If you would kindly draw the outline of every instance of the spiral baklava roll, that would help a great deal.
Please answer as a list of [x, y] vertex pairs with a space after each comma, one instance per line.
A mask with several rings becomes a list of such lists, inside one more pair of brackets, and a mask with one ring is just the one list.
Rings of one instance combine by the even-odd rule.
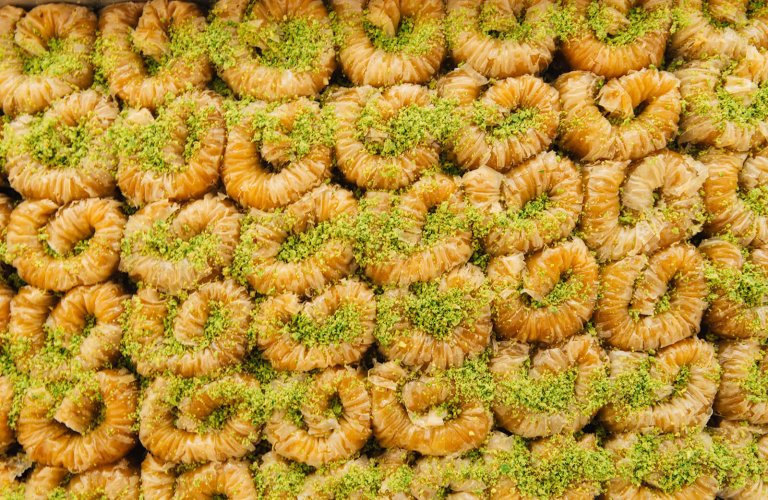
[[6, 469], [17, 477], [11, 484], [3, 484], [4, 480], [0, 477], [0, 494], [5, 498], [39, 500], [57, 498], [77, 499], [98, 498], [105, 500], [139, 500], [139, 489], [140, 477], [139, 472], [125, 459], [111, 464], [97, 466], [87, 471], [77, 474], [72, 474], [66, 468], [36, 465], [28, 471], [32, 464], [18, 463], [8, 466], [0, 465], [0, 469]]
[[112, 464], [98, 466], [81, 473], [73, 475], [69, 480], [65, 489], [68, 498], [84, 499], [89, 498], [100, 498], [106, 500], [140, 500], [140, 472], [126, 460], [122, 460]]
[[235, 500], [248, 500], [258, 498], [256, 487], [247, 462], [239, 460], [229, 460], [209, 463], [190, 468], [180, 473], [176, 472], [177, 464], [162, 461], [148, 453], [141, 465], [141, 490], [142, 498], [146, 500], [173, 500], [212, 499], [220, 496]]
[[609, 264], [602, 269], [600, 280], [601, 293], [594, 318], [597, 333], [612, 346], [621, 349], [635, 351], [653, 350], [670, 345], [698, 333], [702, 316], [707, 306], [708, 289], [704, 271], [704, 260], [696, 248], [687, 243], [680, 243], [650, 255], [637, 255]]
[[586, 335], [573, 336], [560, 346], [537, 350], [528, 344], [512, 341], [501, 341], [496, 345], [489, 369], [493, 374], [496, 381], [496, 398], [493, 408], [497, 423], [509, 431], [526, 438], [541, 437], [580, 431], [591, 419], [603, 403], [599, 384], [605, 381], [608, 362], [605, 352], [594, 338]]
[[559, 144], [585, 161], [606, 160], [635, 160], [666, 147], [668, 142], [676, 135], [682, 106], [681, 102], [680, 81], [671, 73], [648, 68], [606, 81], [595, 74], [583, 71], [575, 71], [563, 74], [553, 84], [559, 92], [563, 113], [560, 123]]
[[10, 185], [26, 199], [48, 199], [60, 204], [79, 199], [114, 195], [115, 188], [115, 174], [116, 159], [107, 142], [108, 130], [118, 116], [119, 109], [116, 103], [93, 89], [72, 93], [57, 101], [41, 116], [23, 115], [10, 123], [4, 140], [10, 141], [13, 147], [9, 148], [5, 167]]
[[145, 390], [139, 414], [140, 422], [139, 438], [146, 449], [157, 458], [170, 462], [194, 463], [208, 461], [224, 461], [231, 458], [240, 458], [253, 451], [259, 439], [264, 417], [261, 413], [264, 406], [263, 395], [258, 382], [252, 376], [234, 373], [214, 379], [204, 378], [184, 379], [166, 376], [157, 376]]
[[712, 413], [712, 405], [717, 391], [720, 368], [712, 345], [698, 338], [689, 338], [663, 348], [652, 356], [646, 353], [614, 350], [609, 353], [611, 370], [609, 382], [612, 388], [611, 402], [601, 410], [600, 418], [611, 432], [634, 432], [647, 433], [657, 431], [668, 433], [683, 431], [690, 428], [704, 428]]
[[127, 2], [108, 6], [102, 9], [99, 16], [99, 27], [101, 34], [101, 44], [97, 62], [105, 77], [111, 93], [118, 96], [131, 107], [154, 110], [166, 101], [190, 89], [202, 90], [214, 74], [206, 51], [205, 34], [207, 26], [202, 10], [194, 3], [176, 0], [152, 0], [146, 3]]
[[356, 85], [388, 86], [403, 83], [427, 83], [439, 68], [445, 54], [445, 46], [443, 29], [444, 7], [443, 0], [333, 0], [331, 4], [335, 15], [335, 28], [338, 41], [339, 58], [345, 75]]
[[704, 201], [709, 217], [705, 229], [712, 236], [727, 232], [743, 245], [754, 244], [758, 246], [768, 244], [768, 148], [750, 154], [711, 149], [697, 158], [707, 169], [707, 179], [704, 183]]
[[130, 298], [119, 284], [107, 282], [102, 284], [74, 287], [59, 298], [53, 293], [30, 286], [23, 286], [10, 302], [10, 320], [8, 324], [8, 338], [14, 363], [18, 370], [36, 377], [62, 375], [81, 370], [97, 370], [111, 366], [119, 359], [122, 334], [120, 323], [124, 301]]
[[768, 77], [768, 53], [751, 47], [743, 57], [735, 61], [723, 56], [689, 62], [674, 73], [680, 81], [680, 90], [685, 108], [680, 125], [679, 142], [745, 151], [763, 146], [768, 140]]
[[220, 98], [215, 93], [195, 91], [181, 95], [158, 109], [155, 116], [146, 108], [128, 110], [116, 125], [113, 133], [115, 150], [119, 156], [117, 168], [117, 183], [122, 193], [131, 205], [142, 206], [152, 202], [162, 200], [181, 201], [200, 197], [215, 187], [219, 178], [219, 169], [223, 157], [226, 138], [225, 122], [222, 114]]
[[747, 338], [751, 337], [766, 338], [768, 333], [768, 247], [742, 248], [724, 238], [713, 238], [700, 243], [699, 248], [709, 261], [705, 271], [710, 290], [710, 306], [704, 318], [709, 331], [725, 338]]
[[[348, 367], [326, 369], [318, 374], [309, 376], [298, 382], [298, 387], [294, 390], [296, 397], [287, 396], [288, 402], [278, 407], [266, 424], [265, 433], [275, 452], [287, 458], [316, 467], [332, 462], [349, 459], [362, 448], [371, 435], [371, 400], [364, 376], [360, 372]], [[277, 388], [282, 394], [287, 392]]]
[[461, 365], [466, 359], [482, 352], [489, 344], [492, 333], [491, 310], [491, 295], [482, 270], [471, 263], [454, 269], [432, 281], [414, 283], [409, 286], [386, 290], [378, 299], [378, 313], [375, 333], [379, 349], [387, 359], [399, 362], [407, 366], [445, 368]]
[[258, 458], [252, 465], [258, 497], [267, 500], [281, 500], [285, 498], [297, 498], [303, 488], [310, 471], [308, 466], [299, 462], [290, 461], [273, 451], [269, 451]]
[[125, 227], [125, 233], [121, 246], [120, 270], [127, 273], [135, 280], [163, 291], [173, 293], [192, 288], [202, 281], [218, 275], [222, 269], [231, 263], [240, 232], [240, 215], [230, 201], [223, 196], [208, 194], [204, 198], [180, 204], [165, 199], [148, 204], [130, 217]]
[[337, 123], [335, 153], [338, 167], [349, 181], [365, 189], [398, 189], [410, 185], [420, 177], [423, 172], [437, 166], [439, 161], [439, 147], [435, 136], [437, 128], [446, 124], [441, 122], [451, 117], [438, 114], [432, 103], [432, 93], [425, 87], [412, 84], [401, 84], [383, 90], [368, 86], [344, 89], [334, 93], [328, 105], [334, 110]]
[[453, 60], [459, 65], [466, 63], [488, 78], [503, 78], [540, 73], [550, 64], [556, 49], [552, 14], [555, 8], [555, 1], [549, 0], [448, 0], [446, 6], [448, 14], [446, 22], [446, 32]]
[[12, 116], [24, 113], [32, 114], [44, 110], [54, 101], [75, 91], [89, 87], [93, 80], [92, 51], [96, 36], [96, 16], [87, 7], [55, 3], [37, 6], [26, 13], [23, 9], [8, 5], [0, 9], [0, 104], [4, 113]]
[[768, 10], [764, 3], [739, 0], [682, 0], [679, 5], [679, 16], [682, 20], [671, 35], [671, 53], [673, 57], [689, 60], [706, 59], [713, 56], [739, 57], [746, 53], [750, 46], [765, 48], [768, 44]]
[[367, 276], [376, 284], [404, 286], [421, 281], [429, 281], [454, 268], [466, 263], [472, 255], [472, 234], [458, 178], [439, 173], [423, 177], [401, 194], [384, 191], [369, 191], [361, 201], [361, 211], [356, 223], [355, 236], [356, 258]]
[[768, 348], [756, 340], [752, 339], [723, 341], [719, 346], [718, 359], [723, 372], [718, 393], [714, 403], [714, 408], [717, 414], [729, 419], [738, 420], [745, 420], [756, 425], [768, 425]]
[[574, 228], [581, 211], [583, 198], [581, 174], [574, 163], [566, 157], [559, 157], [553, 152], [544, 152], [505, 173], [484, 166], [463, 175], [462, 184], [468, 204], [479, 210], [483, 224], [475, 234], [483, 236], [484, 250], [491, 255], [503, 255], [519, 252], [526, 253], [539, 250], [545, 246], [568, 236]]
[[768, 495], [768, 472], [765, 467], [768, 462], [768, 428], [746, 425], [742, 422], [723, 420], [714, 431], [714, 435], [729, 451], [730, 457], [735, 457], [733, 470], [728, 471], [718, 496], [727, 500], [758, 500]]
[[374, 498], [385, 500], [389, 500], [389, 496], [380, 494], [381, 472], [376, 468], [375, 464], [365, 456], [361, 456], [352, 460], [335, 463], [317, 470], [307, 476], [296, 498], [305, 499], [332, 500], [345, 497]]
[[709, 435], [700, 431], [687, 434], [651, 434], [645, 435], [637, 433], [616, 434], [605, 443], [605, 447], [612, 455], [617, 473], [607, 481], [603, 494], [606, 499], [615, 500], [631, 498], [638, 498], [672, 500], [715, 500], [719, 487], [714, 466], [710, 460], [713, 443]]
[[572, 26], [562, 27], [563, 53], [568, 63], [573, 69], [587, 71], [609, 78], [613, 78], [651, 66], [660, 66], [663, 60], [672, 20], [672, 2], [668, 0], [609, 0], [605, 1], [583, 0], [567, 0], [564, 4], [565, 13], [572, 16]]
[[243, 220], [240, 242], [237, 246], [230, 274], [243, 283], [247, 282], [253, 289], [262, 294], [271, 295], [289, 292], [302, 296], [324, 288], [329, 284], [350, 275], [356, 267], [353, 255], [354, 248], [350, 236], [353, 222], [358, 210], [357, 200], [351, 192], [334, 185], [323, 184], [302, 196], [298, 201], [279, 211], [267, 213], [253, 209]]
[[109, 464], [125, 456], [136, 444], [135, 429], [139, 391], [138, 384], [134, 375], [124, 369], [80, 373], [80, 380], [70, 381], [55, 381], [51, 383], [35, 383], [24, 395], [17, 422], [17, 439], [30, 457], [40, 464], [65, 468], [72, 472], [82, 472], [97, 466]]
[[91, 198], [60, 205], [50, 200], [26, 201], [18, 205], [12, 213], [7, 228], [7, 250], [9, 260], [13, 263], [22, 279], [31, 285], [39, 288], [62, 292], [79, 285], [90, 285], [106, 280], [117, 269], [120, 258], [120, 244], [126, 220], [116, 200], [104, 198]]
[[212, 9], [213, 20], [207, 34], [210, 54], [220, 76], [238, 96], [272, 101], [296, 97], [317, 95], [328, 84], [336, 66], [331, 23], [325, 6], [321, 0], [300, 0], [289, 2], [278, 0], [260, 0], [251, 2], [243, 0], [219, 0]]
[[248, 330], [252, 305], [247, 290], [231, 280], [206, 282], [193, 292], [176, 296], [162, 293], [153, 288], [147, 287], [140, 288], [127, 304], [127, 311], [124, 321], [123, 351], [131, 358], [139, 374], [148, 377], [159, 375], [169, 372], [182, 377], [191, 377], [209, 375], [238, 364], [244, 359], [248, 349]]
[[598, 264], [581, 239], [574, 238], [528, 256], [518, 253], [491, 259], [487, 272], [489, 281], [494, 294], [494, 325], [500, 337], [525, 342], [557, 343], [579, 332], [586, 321], [592, 316], [598, 294]]
[[599, 162], [585, 166], [584, 172], [584, 210], [581, 216], [581, 228], [585, 241], [601, 261], [619, 260], [625, 257], [651, 253], [688, 238], [699, 232], [705, 219], [705, 212], [701, 188], [706, 179], [706, 169], [701, 163], [687, 156], [668, 150], [664, 150], [635, 162]]
[[528, 75], [491, 82], [467, 65], [452, 71], [438, 81], [437, 85], [439, 96], [455, 102], [465, 124], [449, 141], [450, 153], [462, 169], [469, 170], [485, 166], [502, 172], [547, 149], [557, 134], [560, 110], [559, 95], [555, 89], [537, 77]]
[[485, 475], [495, 479], [494, 483], [488, 491], [490, 500], [526, 500], [534, 498], [554, 498], [562, 500], [592, 500], [602, 491], [602, 483], [616, 474], [610, 456], [600, 446], [595, 434], [562, 434], [527, 442], [515, 435], [506, 435], [499, 431], [494, 431], [483, 451], [487, 469]]
[[379, 443], [386, 447], [397, 447], [427, 455], [443, 456], [468, 451], [478, 446], [483, 442], [493, 426], [493, 417], [480, 395], [471, 370], [458, 368], [443, 372], [410, 372], [393, 362], [375, 365], [368, 373], [368, 379], [371, 389], [372, 421], [374, 434]]
[[473, 460], [469, 458], [452, 456], [446, 457], [425, 456], [418, 459], [412, 469], [412, 479], [408, 491], [412, 496], [405, 497], [420, 500], [438, 498], [443, 495], [449, 499], [479, 500], [483, 498], [487, 498], [484, 494], [488, 487], [487, 481], [483, 481], [483, 473], [493, 474], [487, 470], [481, 458]]
[[288, 292], [268, 299], [259, 305], [253, 319], [252, 329], [256, 344], [262, 351], [262, 356], [270, 362], [271, 366], [279, 370], [307, 371], [357, 363], [373, 343], [377, 304], [372, 290], [365, 283], [355, 280], [341, 280], [304, 303], [298, 295]]
[[328, 107], [322, 110], [316, 102], [303, 98], [272, 107], [260, 103], [251, 103], [238, 112], [238, 119], [229, 131], [221, 172], [221, 177], [228, 195], [235, 199], [240, 205], [266, 211], [284, 207], [299, 200], [302, 196], [321, 184], [331, 175], [333, 138], [333, 128]]
[[0, 459], [0, 494], [7, 498], [32, 499], [48, 499], [52, 492], [61, 493], [60, 485], [71, 475], [65, 468], [36, 465], [23, 452], [12, 456], [6, 456]]

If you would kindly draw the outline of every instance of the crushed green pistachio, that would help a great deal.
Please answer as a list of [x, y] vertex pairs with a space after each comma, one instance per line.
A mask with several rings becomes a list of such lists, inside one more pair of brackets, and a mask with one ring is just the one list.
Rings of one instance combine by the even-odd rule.
[[56, 168], [77, 168], [86, 157], [92, 153], [91, 149], [94, 145], [93, 140], [93, 130], [88, 116], [81, 118], [75, 126], [67, 126], [59, 121], [47, 116], [43, 115], [34, 118], [29, 127], [29, 131], [22, 139], [23, 146], [35, 160], [49, 167]]
[[375, 48], [391, 53], [403, 53], [410, 56], [421, 56], [432, 50], [440, 41], [440, 24], [431, 21], [417, 22], [413, 17], [405, 17], [401, 19], [395, 36], [389, 36], [379, 27], [370, 22], [365, 14], [362, 24], [364, 31]]
[[321, 321], [316, 321], [304, 313], [300, 313], [292, 317], [290, 321], [284, 326], [284, 330], [292, 339], [309, 347], [335, 345], [352, 342], [363, 334], [363, 329], [358, 308], [352, 303], [344, 303], [328, 317]]
[[751, 262], [745, 262], [740, 270], [722, 266], [712, 265], [706, 265], [704, 271], [705, 276], [716, 297], [723, 296], [732, 301], [750, 308], [762, 305], [768, 300], [768, 272]]
[[379, 109], [378, 97], [374, 97], [365, 104], [356, 123], [357, 139], [363, 142], [369, 154], [396, 158], [417, 146], [427, 144], [433, 141], [445, 141], [454, 136], [461, 128], [461, 119], [455, 111], [456, 104], [453, 100], [437, 99], [427, 106], [412, 104], [402, 107], [391, 117], [384, 119]]
[[124, 238], [121, 243], [121, 253], [124, 259], [137, 252], [141, 255], [148, 255], [160, 257], [174, 263], [186, 260], [197, 270], [203, 270], [218, 262], [221, 257], [219, 250], [222, 241], [219, 236], [208, 231], [207, 229], [186, 239], [182, 239], [174, 234], [169, 220], [156, 220], [148, 230], [136, 232]]
[[[259, 64], [264, 66], [301, 72], [315, 70], [322, 53], [330, 49], [333, 43], [333, 34], [330, 28], [316, 19], [296, 18], [289, 18], [276, 22], [271, 22], [258, 25], [246, 22], [240, 23], [237, 27], [238, 40], [247, 47], [253, 49], [253, 59]], [[227, 61], [217, 61], [218, 57], [214, 56], [214, 62], [226, 68]], [[219, 37], [213, 37], [213, 47], [219, 47]]]
[[506, 140], [511, 137], [526, 134], [529, 130], [538, 128], [543, 122], [544, 115], [536, 108], [528, 107], [523, 107], [506, 111], [499, 106], [486, 104], [481, 101], [473, 101], [471, 117], [475, 125], [486, 131], [487, 135], [486, 140], [489, 142]]
[[587, 9], [586, 24], [595, 35], [598, 40], [611, 46], [624, 46], [632, 43], [649, 33], [665, 29], [665, 24], [670, 21], [671, 13], [668, 8], [659, 8], [651, 10], [640, 7], [633, 7], [626, 14], [627, 24], [625, 28], [614, 31], [611, 28], [611, 22], [607, 14], [607, 7], [599, 1], [592, 1]]
[[86, 61], [85, 57], [76, 55], [74, 48], [74, 43], [65, 39], [52, 38], [47, 41], [47, 50], [42, 54], [38, 56], [30, 56], [18, 49], [18, 55], [22, 56], [23, 62], [23, 72], [28, 75], [36, 75], [56, 77], [74, 73], [81, 71]]
[[743, 380], [742, 385], [746, 393], [746, 399], [750, 402], [756, 404], [768, 402], [768, 370], [762, 368], [759, 363], [756, 362], [749, 367], [747, 377]]
[[[132, 157], [141, 169], [158, 173], [176, 173], [185, 171], [188, 163], [199, 150], [212, 123], [211, 116], [216, 110], [212, 107], [197, 108], [192, 101], [181, 98], [159, 111], [157, 118], [144, 125], [123, 121], [110, 128], [109, 135], [115, 155], [121, 157]], [[166, 147], [174, 140], [175, 132], [180, 126], [184, 128], [184, 148], [181, 162], [172, 162]]]

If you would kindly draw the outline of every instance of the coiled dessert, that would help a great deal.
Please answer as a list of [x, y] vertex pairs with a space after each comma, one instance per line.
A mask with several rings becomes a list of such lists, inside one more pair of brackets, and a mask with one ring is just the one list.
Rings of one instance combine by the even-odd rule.
[[499, 337], [525, 342], [557, 343], [579, 332], [584, 324], [591, 316], [597, 299], [598, 285], [598, 265], [581, 239], [574, 238], [528, 256], [518, 253], [491, 259], [487, 271], [489, 282], [494, 292], [494, 326]]
[[351, 368], [329, 368], [300, 382], [296, 397], [283, 408], [279, 407], [266, 424], [265, 433], [275, 452], [287, 458], [317, 467], [330, 462], [348, 459], [361, 449], [371, 435], [371, 399], [364, 378], [361, 373]]
[[593, 320], [597, 331], [611, 346], [624, 350], [641, 351], [653, 350], [671, 345], [700, 331], [700, 322], [707, 305], [706, 301], [708, 289], [704, 274], [704, 261], [700, 253], [691, 244], [683, 243], [674, 245], [651, 255], [637, 255], [609, 264], [602, 269], [600, 280], [601, 294]]
[[239, 118], [229, 131], [221, 172], [221, 177], [228, 195], [235, 199], [240, 205], [261, 210], [271, 210], [286, 206], [297, 201], [305, 194], [325, 181], [331, 175], [333, 140], [328, 108], [321, 110], [316, 102], [305, 99], [298, 99], [273, 108], [257, 103], [251, 103], [239, 111]]
[[366, 275], [376, 284], [405, 286], [415, 282], [431, 280], [450, 270], [467, 262], [472, 254], [472, 233], [457, 178], [440, 173], [423, 177], [400, 195], [383, 191], [369, 191], [361, 201], [361, 211], [356, 223], [355, 234], [356, 260], [363, 268]]
[[355, 280], [343, 280], [330, 286], [305, 303], [295, 293], [285, 293], [268, 299], [260, 305], [253, 319], [252, 329], [256, 344], [262, 351], [262, 355], [277, 370], [307, 371], [357, 363], [373, 343], [377, 304], [371, 289], [362, 282]]
[[321, 0], [300, 0], [289, 2], [274, 0], [262, 0], [258, 2], [249, 2], [242, 0], [219, 0], [212, 9], [213, 19], [207, 35], [210, 53], [219, 75], [238, 96], [270, 101], [302, 96], [312, 96], [318, 94], [328, 84], [336, 66], [331, 25], [325, 6]]
[[141, 464], [141, 490], [143, 497], [148, 500], [169, 500], [173, 498], [187, 499], [196, 498], [211, 498], [221, 494], [231, 499], [242, 500], [257, 498], [257, 493], [247, 462], [238, 460], [229, 460], [221, 462], [213, 462], [195, 467], [177, 474], [175, 470], [177, 464], [164, 462], [148, 454]]
[[585, 426], [597, 412], [601, 403], [599, 384], [605, 380], [608, 358], [596, 340], [586, 335], [578, 335], [570, 338], [560, 346], [536, 350], [528, 344], [511, 341], [502, 341], [497, 344], [489, 367], [496, 381], [496, 397], [493, 409], [498, 424], [517, 435], [529, 438], [576, 432]]
[[96, 16], [86, 7], [54, 3], [35, 7], [27, 12], [22, 9], [8, 5], [0, 9], [0, 103], [5, 114], [13, 116], [24, 113], [36, 113], [45, 109], [54, 101], [75, 91], [89, 87], [93, 80], [93, 66], [90, 59], [96, 37]]
[[[369, 372], [368, 378], [371, 388], [371, 404], [373, 431], [377, 441], [386, 447], [396, 447], [419, 452], [425, 455], [443, 456], [471, 450], [484, 441], [493, 424], [493, 417], [483, 401], [471, 389], [471, 375], [466, 385], [460, 384], [462, 371], [444, 372], [443, 376], [416, 372], [412, 374], [394, 362], [375, 365]], [[446, 377], [445, 373], [457, 375]]]
[[479, 211], [484, 218], [480, 231], [476, 230], [475, 235], [484, 234], [484, 250], [491, 255], [503, 255], [518, 252], [532, 252], [568, 236], [574, 228], [582, 208], [582, 179], [579, 171], [572, 161], [564, 157], [559, 157], [553, 152], [546, 152], [538, 155], [504, 174], [484, 166], [465, 174], [462, 179], [462, 185], [468, 203]]
[[751, 154], [713, 150], [707, 151], [698, 158], [707, 169], [707, 179], [704, 183], [704, 201], [709, 217], [705, 228], [710, 235], [717, 235], [727, 231], [743, 245], [755, 244], [759, 246], [768, 243], [768, 214], [765, 209], [768, 180], [768, 151], [764, 149]]
[[129, 274], [133, 279], [166, 292], [173, 293], [192, 288], [203, 280], [218, 275], [221, 270], [231, 263], [240, 230], [240, 216], [231, 202], [222, 196], [209, 194], [200, 199], [181, 204], [166, 200], [161, 200], [148, 204], [130, 217], [125, 227], [125, 232], [120, 251], [120, 270]]
[[72, 474], [63, 468], [36, 465], [29, 473], [30, 464], [21, 463], [21, 469], [11, 486], [0, 486], [0, 493], [9, 498], [46, 499], [58, 496], [64, 498], [90, 498], [95, 497], [107, 500], [139, 500], [140, 473], [126, 460], [121, 460], [112, 464], [98, 466], [78, 474]]
[[765, 464], [768, 457], [768, 438], [764, 427], [745, 425], [742, 422], [723, 420], [715, 430], [715, 438], [720, 438], [738, 460], [741, 467], [736, 470], [720, 490], [719, 496], [727, 500], [756, 500], [768, 494], [768, 479], [765, 474]]
[[711, 332], [726, 338], [748, 338], [754, 336], [765, 339], [768, 320], [766, 313], [766, 303], [768, 280], [768, 250], [764, 247], [752, 249], [743, 249], [725, 239], [714, 238], [701, 242], [699, 249], [709, 259], [705, 272], [710, 289], [710, 306], [704, 318], [705, 323]]
[[194, 3], [175, 0], [152, 0], [146, 3], [127, 2], [108, 6], [101, 10], [99, 16], [100, 44], [97, 62], [105, 77], [111, 93], [118, 96], [131, 107], [155, 109], [174, 97], [189, 89], [203, 89], [212, 77], [213, 72], [206, 50], [205, 38], [206, 22], [202, 11]]
[[445, 45], [443, 31], [444, 6], [442, 0], [333, 0], [331, 4], [335, 15], [335, 29], [338, 39], [339, 58], [345, 75], [356, 85], [388, 86], [403, 83], [427, 83], [440, 67], [445, 53]]
[[687, 435], [664, 434], [656, 435], [644, 435], [637, 433], [617, 434], [605, 443], [605, 447], [612, 455], [614, 462], [620, 473], [606, 483], [604, 494], [607, 499], [637, 498], [688, 499], [715, 499], [718, 491], [718, 484], [714, 468], [709, 461], [713, 444], [710, 435], [695, 431]]
[[702, 164], [688, 156], [665, 150], [635, 162], [600, 162], [588, 165], [584, 168], [584, 209], [581, 219], [581, 227], [584, 239], [600, 260], [616, 260], [629, 256], [647, 254], [667, 247], [697, 233], [705, 219], [701, 188], [706, 178], [706, 171]]
[[149, 287], [140, 288], [127, 305], [127, 314], [123, 321], [123, 352], [130, 356], [139, 374], [149, 377], [169, 372], [182, 377], [193, 377], [213, 374], [226, 368], [238, 365], [244, 359], [248, 349], [248, 329], [252, 307], [247, 290], [231, 280], [206, 282], [192, 293], [173, 296]]
[[258, 382], [250, 375], [232, 374], [213, 379], [200, 378], [186, 379], [164, 376], [156, 377], [144, 392], [139, 415], [140, 423], [139, 438], [146, 449], [157, 458], [169, 462], [194, 463], [208, 461], [224, 461], [231, 458], [239, 458], [254, 450], [255, 444], [259, 439], [264, 418], [258, 413], [263, 405], [263, 396]]
[[7, 258], [13, 263], [22, 279], [35, 287], [56, 291], [66, 291], [76, 286], [94, 284], [108, 279], [117, 268], [120, 258], [120, 243], [126, 221], [116, 200], [105, 198], [90, 198], [61, 205], [49, 200], [25, 201], [18, 205], [12, 213], [7, 228]]
[[703, 429], [712, 414], [712, 404], [718, 389], [719, 367], [713, 346], [705, 341], [697, 338], [689, 338], [663, 348], [652, 356], [645, 353], [614, 350], [609, 353], [611, 369], [610, 380], [614, 388], [613, 401], [601, 410], [600, 417], [610, 431], [617, 433], [633, 431], [642, 433], [659, 432], [672, 433], [694, 428]]
[[125, 460], [122, 460], [113, 464], [99, 466], [82, 473], [74, 475], [69, 481], [66, 488], [67, 495], [73, 498], [87, 498], [91, 496], [95, 496], [111, 500], [140, 500], [140, 475], [138, 470], [132, 466]]
[[379, 350], [387, 359], [399, 362], [407, 366], [445, 368], [462, 365], [464, 360], [480, 353], [488, 346], [492, 333], [491, 310], [491, 295], [481, 269], [471, 263], [454, 269], [432, 281], [412, 283], [409, 287], [396, 288], [385, 291], [378, 299], [378, 312], [375, 332]]
[[530, 0], [518, 1], [496, 0], [448, 0], [446, 7], [448, 14], [446, 30], [453, 60], [459, 65], [465, 63], [489, 78], [504, 78], [539, 73], [546, 69], [553, 58], [556, 47], [551, 15], [556, 5], [552, 0]]
[[17, 438], [30, 458], [43, 465], [63, 467], [72, 472], [82, 472], [97, 466], [109, 464], [123, 457], [134, 447], [136, 440], [134, 429], [139, 389], [135, 376], [124, 369], [84, 372], [78, 382], [64, 381], [47, 385], [41, 384], [34, 385], [24, 396], [17, 422]]
[[23, 115], [9, 124], [5, 139], [13, 145], [9, 150], [5, 166], [10, 185], [26, 199], [48, 199], [60, 204], [84, 198], [113, 196], [115, 189], [114, 174], [116, 159], [109, 149], [106, 132], [118, 116], [119, 109], [116, 103], [94, 90], [86, 90], [70, 94], [57, 101], [41, 116]]
[[368, 86], [345, 89], [334, 93], [329, 103], [335, 114], [337, 125], [335, 151], [338, 167], [349, 181], [365, 189], [396, 189], [408, 186], [420, 177], [424, 171], [437, 166], [439, 158], [439, 147], [435, 137], [436, 130], [447, 116], [439, 115], [431, 105], [432, 96], [426, 87], [410, 84], [401, 84], [383, 90]]
[[599, 445], [595, 435], [587, 433], [581, 435], [561, 434], [528, 442], [515, 435], [506, 435], [496, 430], [491, 436], [483, 454], [490, 474], [498, 474], [495, 484], [489, 488], [490, 498], [494, 500], [516, 500], [539, 497], [578, 500], [589, 500], [595, 498], [601, 491], [601, 484], [616, 473], [609, 456]]
[[674, 73], [680, 81], [680, 91], [686, 107], [680, 125], [679, 142], [744, 151], [764, 145], [768, 139], [768, 108], [765, 102], [768, 95], [768, 59], [765, 53], [751, 47], [743, 57], [735, 61], [725, 57], [714, 57], [704, 60], [691, 61]]
[[675, 136], [682, 108], [680, 84], [674, 74], [649, 68], [606, 81], [593, 73], [582, 71], [575, 71], [563, 74], [553, 83], [559, 93], [563, 111], [560, 127], [559, 144], [585, 161], [592, 161], [604, 159], [621, 161], [638, 159], [663, 148]]
[[662, 63], [672, 21], [671, 1], [663, 0], [610, 0], [602, 2], [591, 0], [567, 0], [564, 8], [573, 13], [572, 26], [564, 30], [562, 52], [572, 69], [587, 71], [610, 78], [614, 78], [650, 66], [658, 66]]
[[671, 55], [688, 60], [703, 59], [714, 56], [740, 57], [752, 46], [762, 48], [768, 45], [768, 12], [761, 2], [748, 2], [741, 0], [685, 0], [679, 4], [683, 21], [671, 35]]
[[97, 370], [108, 367], [118, 361], [122, 335], [120, 320], [123, 310], [123, 303], [128, 297], [121, 286], [115, 283], [107, 282], [94, 285], [74, 287], [59, 298], [55, 294], [30, 286], [22, 287], [10, 302], [10, 320], [8, 324], [8, 339], [16, 369], [34, 376], [64, 375], [72, 371]]
[[260, 293], [270, 295], [290, 292], [300, 295], [306, 295], [351, 274], [356, 268], [353, 256], [353, 244], [349, 236], [351, 225], [358, 208], [357, 201], [351, 192], [337, 186], [320, 185], [283, 210], [272, 213], [266, 213], [254, 210], [243, 221], [241, 238], [236, 250], [234, 260], [230, 274]]
[[716, 412], [726, 418], [734, 420], [744, 420], [756, 425], [763, 425], [768, 424], [768, 360], [765, 346], [753, 339], [723, 341], [719, 347], [718, 358], [722, 371], [722, 377], [714, 406]]
[[130, 204], [138, 207], [159, 200], [181, 201], [200, 197], [217, 185], [226, 139], [225, 123], [221, 110], [221, 99], [211, 92], [190, 92], [176, 98], [159, 109], [154, 117], [147, 108], [127, 111], [116, 126], [113, 135], [114, 146], [120, 156], [117, 168], [117, 183], [122, 193]]
[[502, 172], [547, 149], [557, 134], [560, 110], [559, 96], [556, 90], [540, 79], [529, 75], [501, 80], [491, 83], [469, 66], [465, 65], [449, 73], [438, 81], [437, 85], [439, 96], [457, 103], [466, 125], [450, 141], [450, 152], [462, 169], [471, 170], [485, 165]]

